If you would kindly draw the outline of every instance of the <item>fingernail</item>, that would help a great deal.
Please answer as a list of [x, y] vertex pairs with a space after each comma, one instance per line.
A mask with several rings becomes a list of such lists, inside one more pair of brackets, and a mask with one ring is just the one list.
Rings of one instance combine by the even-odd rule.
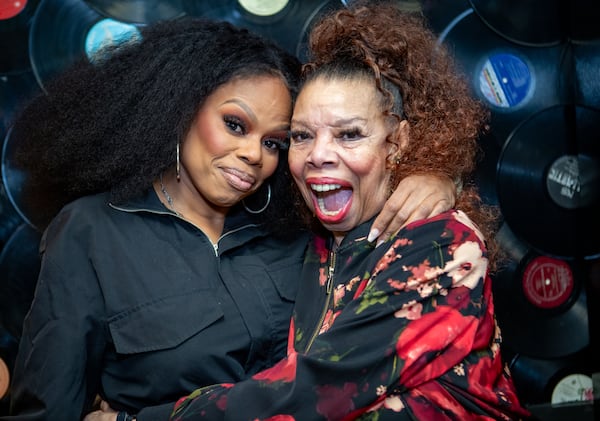
[[383, 244], [385, 241], [386, 240], [381, 239], [377, 242], [376, 247], [376, 248]]
[[369, 233], [367, 239], [368, 242], [372, 242], [378, 237], [380, 233], [378, 229], [374, 228], [376, 229], [372, 229]]

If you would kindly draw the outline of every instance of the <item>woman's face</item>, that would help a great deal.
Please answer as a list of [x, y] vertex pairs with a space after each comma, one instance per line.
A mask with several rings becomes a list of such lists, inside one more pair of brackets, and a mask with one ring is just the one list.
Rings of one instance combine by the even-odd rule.
[[364, 80], [326, 80], [318, 78], [304, 86], [297, 100], [292, 118], [289, 163], [292, 174], [307, 204], [326, 228], [335, 233], [338, 240], [346, 232], [371, 218], [381, 210], [388, 196], [390, 171], [385, 160], [398, 149], [396, 145], [385, 140], [391, 130], [379, 106], [378, 94], [374, 86]]
[[234, 80], [220, 87], [206, 99], [197, 116], [186, 139], [181, 146], [181, 182], [198, 197], [211, 208], [229, 208], [256, 191], [265, 180], [274, 173], [278, 163], [280, 148], [287, 144], [287, 135], [291, 113], [291, 98], [288, 89], [279, 77], [260, 76]]

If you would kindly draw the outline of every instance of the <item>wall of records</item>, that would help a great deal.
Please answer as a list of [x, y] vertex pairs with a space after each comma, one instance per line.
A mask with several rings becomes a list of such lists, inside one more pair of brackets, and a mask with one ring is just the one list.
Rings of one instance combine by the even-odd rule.
[[[438, 37], [438, 42], [450, 46], [473, 91], [491, 110], [491, 131], [479, 140], [484, 154], [474, 178], [486, 202], [501, 208], [502, 222], [497, 238], [511, 259], [494, 277], [495, 305], [504, 340], [503, 354], [512, 372], [521, 398], [539, 420], [551, 420], [575, 414], [581, 419], [593, 419], [592, 399], [599, 399], [600, 227], [600, 23], [600, 2], [593, 0], [397, 0], [398, 6], [424, 13]], [[0, 134], [2, 182], [0, 186], [0, 415], [7, 411], [10, 374], [22, 323], [33, 295], [39, 263], [37, 248], [41, 233], [34, 223], [36, 211], [22, 201], [20, 187], [27, 176], [12, 165], [14, 147], [11, 137], [11, 121], [22, 103], [35, 94], [42, 93], [48, 80], [81, 56], [90, 58], [99, 47], [133, 36], [141, 25], [186, 14], [230, 21], [271, 38], [304, 60], [308, 30], [323, 12], [348, 5], [345, 0], [0, 0]]]

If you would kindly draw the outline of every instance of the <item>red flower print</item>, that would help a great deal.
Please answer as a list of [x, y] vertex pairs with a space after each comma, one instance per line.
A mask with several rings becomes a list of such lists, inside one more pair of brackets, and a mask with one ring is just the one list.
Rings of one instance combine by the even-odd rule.
[[377, 275], [380, 272], [387, 269], [390, 263], [402, 256], [397, 254], [395, 248], [394, 249], [395, 243], [394, 246], [390, 247], [388, 250], [380, 260], [375, 267], [373, 271], [373, 276]]
[[329, 330], [332, 325], [337, 317], [341, 312], [342, 311], [335, 312], [334, 314], [333, 310], [329, 309], [326, 314], [323, 323], [319, 332], [319, 334], [321, 334]]
[[326, 268], [321, 267], [319, 270], [319, 284], [320, 286], [324, 286], [326, 284], [328, 275], [326, 272]]
[[447, 305], [456, 309], [460, 310], [464, 309], [468, 307], [471, 300], [470, 293], [470, 289], [464, 286], [459, 286], [461, 287], [451, 288], [446, 297]]
[[395, 318], [405, 318], [409, 320], [415, 320], [421, 317], [423, 307], [422, 303], [418, 303], [413, 300], [411, 305], [405, 305], [399, 310], [394, 313]]
[[324, 263], [327, 262], [329, 252], [328, 251], [326, 246], [326, 242], [325, 238], [316, 236], [314, 240], [314, 246], [317, 253], [318, 254], [320, 263]]
[[345, 383], [342, 389], [336, 387], [331, 385], [325, 385], [317, 387], [316, 391], [319, 398], [317, 405], [317, 412], [322, 415], [328, 420], [338, 420], [355, 409], [352, 398], [358, 395], [357, 386], [355, 383]]
[[297, 359], [297, 351], [288, 352], [288, 356], [274, 366], [254, 375], [252, 378], [256, 380], [262, 380], [271, 383], [280, 381], [285, 382], [290, 382], [294, 381], [296, 375]]
[[219, 397], [216, 403], [217, 408], [221, 410], [221, 411], [225, 411], [227, 407], [227, 395], [223, 395]]
[[[445, 306], [439, 306], [432, 312], [426, 314], [408, 324], [399, 337], [396, 346], [397, 355], [405, 361], [401, 374], [401, 380], [406, 386], [410, 387], [439, 376], [455, 365], [470, 352], [478, 324], [478, 320], [472, 316], [464, 316], [455, 309]], [[442, 352], [432, 360], [428, 355], [437, 353]]]
[[256, 421], [295, 421], [295, 419], [293, 416], [289, 415], [277, 415], [270, 417], [263, 420], [257, 419], [253, 420]]

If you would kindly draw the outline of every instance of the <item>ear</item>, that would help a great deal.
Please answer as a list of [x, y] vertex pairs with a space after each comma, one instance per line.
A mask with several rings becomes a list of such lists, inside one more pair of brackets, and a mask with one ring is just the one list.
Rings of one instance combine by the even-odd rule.
[[409, 124], [407, 120], [402, 120], [395, 128], [390, 138], [388, 153], [388, 159], [390, 163], [395, 164], [397, 160], [402, 154], [404, 149], [408, 146], [409, 140], [409, 136], [410, 128]]

